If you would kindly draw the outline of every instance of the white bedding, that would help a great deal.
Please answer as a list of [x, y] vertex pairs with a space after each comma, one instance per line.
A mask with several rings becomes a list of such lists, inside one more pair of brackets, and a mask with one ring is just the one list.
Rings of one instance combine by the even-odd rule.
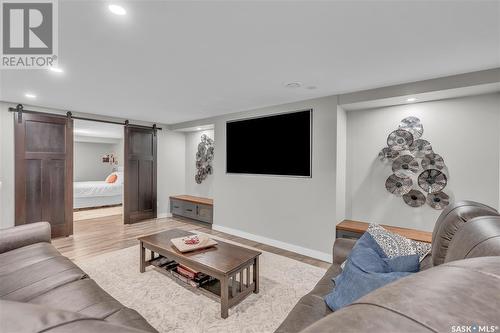
[[84, 182], [74, 182], [74, 198], [85, 198], [92, 197], [115, 196], [122, 195], [123, 184], [119, 183], [108, 183], [104, 181], [86, 181]]

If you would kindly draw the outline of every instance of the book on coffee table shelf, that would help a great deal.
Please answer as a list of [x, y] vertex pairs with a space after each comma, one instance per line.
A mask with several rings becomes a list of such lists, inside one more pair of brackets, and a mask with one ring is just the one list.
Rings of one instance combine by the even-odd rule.
[[195, 234], [190, 236], [175, 238], [171, 239], [172, 244], [182, 253], [191, 251], [198, 250], [210, 247], [217, 245], [216, 241], [204, 235], [199, 235]]
[[187, 266], [178, 264], [179, 263], [162, 256], [152, 260], [149, 262], [154, 266], [164, 270], [166, 272], [170, 273], [171, 276], [193, 287], [198, 288], [211, 282], [215, 281], [215, 278], [205, 274], [197, 271]]

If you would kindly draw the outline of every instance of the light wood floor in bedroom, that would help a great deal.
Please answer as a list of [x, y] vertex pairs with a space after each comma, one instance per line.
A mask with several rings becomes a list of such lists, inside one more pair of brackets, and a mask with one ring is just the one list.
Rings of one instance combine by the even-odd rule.
[[80, 259], [94, 256], [103, 253], [117, 250], [129, 247], [138, 244], [137, 238], [141, 236], [175, 228], [182, 229], [188, 231], [198, 231], [214, 235], [246, 245], [287, 257], [316, 266], [324, 268], [328, 268], [330, 264], [319, 260], [267, 245], [213, 230], [208, 227], [204, 224], [180, 218], [164, 218], [146, 221], [130, 225], [124, 225], [122, 221], [122, 215], [114, 215], [110, 216], [74, 221], [74, 235], [69, 237], [55, 239], [52, 242], [61, 253], [71, 259]]

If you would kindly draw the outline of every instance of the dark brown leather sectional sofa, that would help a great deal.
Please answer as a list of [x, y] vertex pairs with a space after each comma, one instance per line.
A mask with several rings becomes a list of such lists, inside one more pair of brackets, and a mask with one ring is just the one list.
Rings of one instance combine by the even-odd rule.
[[336, 239], [333, 250], [333, 264], [311, 292], [303, 297], [293, 309], [275, 333], [374, 332], [456, 332], [469, 329], [473, 332], [500, 332], [496, 327], [500, 327], [500, 217], [496, 209], [474, 202], [462, 201], [444, 210], [436, 222], [433, 234], [431, 254], [421, 262], [421, 272], [411, 275], [372, 292], [350, 305], [334, 313], [326, 306], [323, 297], [331, 291], [334, 285], [331, 279], [341, 273], [340, 265], [346, 258], [356, 241], [347, 239]]
[[[421, 264], [422, 271], [374, 291], [350, 305], [332, 314], [322, 298], [334, 288], [331, 278], [341, 273], [340, 265], [346, 258], [354, 244], [353, 240], [337, 239], [334, 245], [332, 266], [312, 291], [301, 299], [276, 332], [282, 333], [363, 332], [457, 332], [469, 328], [474, 332], [500, 332], [494, 328], [500, 325], [500, 216], [494, 209], [474, 202], [461, 202], [444, 210], [436, 223], [433, 234], [432, 252]], [[79, 268], [68, 259], [62, 256], [50, 243], [50, 226], [46, 223], [36, 223], [17, 227], [0, 230], [0, 332], [69, 332], [73, 333], [90, 332], [157, 332], [137, 312], [122, 305], [103, 290]]]
[[85, 332], [157, 332], [138, 312], [124, 306], [103, 290], [69, 259], [61, 255], [50, 243], [50, 225], [45, 222], [41, 222], [0, 230], [0, 332], [6, 333], [39, 332], [70, 332], [74, 333]]

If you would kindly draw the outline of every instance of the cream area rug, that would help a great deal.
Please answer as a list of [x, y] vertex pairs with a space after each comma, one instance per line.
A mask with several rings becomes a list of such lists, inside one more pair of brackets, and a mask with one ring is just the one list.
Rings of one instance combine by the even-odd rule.
[[146, 318], [148, 322], [160, 332], [192, 333], [211, 332], [259, 332], [273, 332], [281, 323], [299, 299], [311, 290], [324, 273], [324, 269], [271, 253], [262, 251], [260, 259], [260, 293], [250, 295], [239, 304], [229, 310], [229, 317], [225, 319], [220, 318], [220, 303], [193, 289], [182, 285], [161, 273], [151, 266], [147, 267], [146, 272], [141, 274], [139, 270], [139, 245], [75, 262], [105, 290], [127, 307], [133, 308]]

